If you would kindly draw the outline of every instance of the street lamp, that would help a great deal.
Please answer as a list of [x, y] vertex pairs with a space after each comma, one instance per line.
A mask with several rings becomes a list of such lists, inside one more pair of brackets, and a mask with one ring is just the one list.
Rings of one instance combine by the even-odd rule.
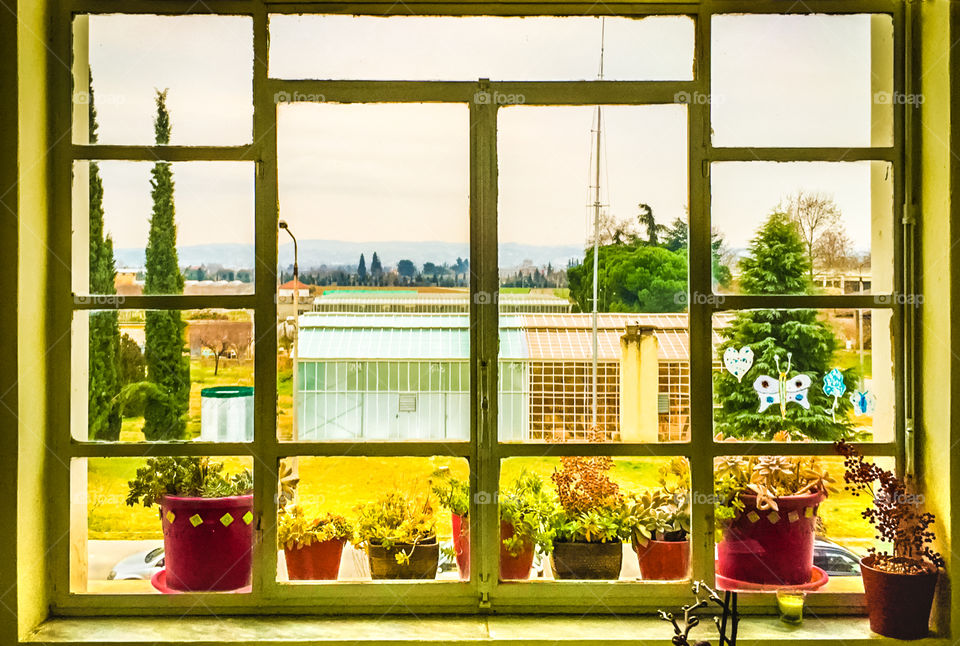
[[292, 352], [292, 382], [293, 416], [292, 440], [299, 440], [298, 427], [297, 388], [299, 325], [299, 288], [298, 253], [297, 239], [293, 234], [285, 220], [279, 220], [278, 224], [279, 228], [287, 232], [293, 242], [294, 247], [293, 280], [294, 285], [293, 294], [294, 318]]

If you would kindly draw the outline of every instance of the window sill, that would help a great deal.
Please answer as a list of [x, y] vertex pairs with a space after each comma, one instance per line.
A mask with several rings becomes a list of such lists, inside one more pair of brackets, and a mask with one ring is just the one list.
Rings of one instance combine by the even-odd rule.
[[[462, 616], [400, 617], [285, 617], [55, 618], [42, 623], [23, 643], [106, 645], [147, 643], [161, 645], [226, 643], [251, 646], [264, 643], [341, 645], [352, 644], [414, 644], [418, 646], [474, 643], [543, 645], [560, 643], [608, 645], [613, 644], [670, 644], [670, 624], [649, 616], [638, 617], [520, 616]], [[738, 644], [744, 646], [777, 643], [823, 645], [841, 642], [847, 646], [903, 643], [870, 633], [866, 617], [836, 617], [806, 618], [802, 626], [793, 628], [783, 625], [776, 617], [746, 617], [741, 620]], [[706, 620], [691, 637], [710, 640], [716, 645], [716, 632]], [[944, 638], [929, 638], [912, 643], [922, 645], [948, 646], [951, 640]]]

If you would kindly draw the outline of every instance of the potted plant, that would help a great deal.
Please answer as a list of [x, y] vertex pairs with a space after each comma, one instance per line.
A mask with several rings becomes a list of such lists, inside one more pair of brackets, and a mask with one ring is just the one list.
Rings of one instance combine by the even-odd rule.
[[943, 557], [931, 547], [935, 537], [932, 527], [935, 521], [934, 514], [920, 512], [922, 498], [913, 492], [903, 480], [890, 471], [866, 461], [856, 448], [841, 441], [835, 445], [837, 452], [844, 456], [846, 488], [856, 495], [869, 494], [873, 505], [862, 512], [862, 516], [875, 527], [880, 538], [892, 544], [892, 551], [879, 551], [874, 548], [860, 562], [871, 630], [884, 636], [900, 639], [917, 639], [927, 636], [930, 613], [939, 571], [945, 564]]
[[429, 491], [420, 493], [408, 494], [395, 490], [381, 495], [377, 500], [359, 507], [355, 533], [356, 545], [364, 547], [367, 553], [372, 579], [431, 579], [436, 577], [439, 558], [439, 546], [436, 533], [436, 522], [434, 501]]
[[180, 591], [234, 590], [248, 585], [250, 576], [253, 512], [252, 475], [248, 468], [229, 476], [223, 472], [224, 464], [205, 457], [157, 457], [148, 459], [146, 465], [137, 470], [134, 480], [130, 481], [126, 503], [131, 506], [140, 503], [147, 507], [158, 503], [164, 538], [165, 562], [164, 583], [167, 588]]
[[551, 475], [559, 496], [559, 507], [551, 520], [554, 537], [551, 563], [556, 577], [562, 579], [618, 579], [622, 563], [622, 543], [630, 534], [627, 508], [618, 486], [605, 474], [613, 465], [612, 457], [590, 457], [568, 456], [561, 458], [561, 467]]
[[499, 498], [500, 530], [500, 576], [502, 580], [523, 580], [529, 577], [536, 549], [549, 554], [553, 548], [550, 521], [556, 510], [556, 500], [547, 490], [542, 476], [522, 470], [511, 488], [501, 491]]
[[337, 580], [343, 547], [347, 539], [352, 533], [352, 528], [349, 523], [343, 516], [328, 514], [316, 517], [308, 517], [299, 505], [290, 505], [281, 508], [278, 516], [277, 539], [279, 544], [283, 546], [287, 571], [290, 580]]
[[454, 556], [458, 567], [459, 575], [461, 580], [468, 580], [470, 576], [470, 527], [468, 514], [469, 510], [469, 483], [453, 477], [450, 473], [449, 467], [441, 467], [431, 476], [432, 489], [440, 504], [450, 510]]
[[728, 456], [720, 459], [715, 470], [715, 517], [718, 527], [718, 576], [736, 581], [767, 585], [802, 585], [810, 582], [813, 570], [813, 548], [818, 507], [832, 489], [833, 481], [816, 458], [791, 458], [779, 456], [749, 457]]
[[682, 458], [674, 458], [660, 469], [660, 488], [632, 498], [630, 513], [632, 547], [637, 554], [642, 578], [648, 580], [677, 580], [686, 578], [689, 566], [690, 552], [689, 468], [687, 461]]

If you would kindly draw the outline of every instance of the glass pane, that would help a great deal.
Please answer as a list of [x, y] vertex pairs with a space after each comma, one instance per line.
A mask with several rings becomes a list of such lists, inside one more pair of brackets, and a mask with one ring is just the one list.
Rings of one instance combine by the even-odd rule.
[[[252, 77], [253, 63], [252, 18], [243, 16], [171, 16], [114, 14], [75, 16], [73, 24], [74, 50], [74, 143], [145, 145], [169, 143], [175, 145], [236, 145], [250, 142], [252, 137]], [[158, 92], [165, 92], [171, 128], [168, 141], [157, 140], [154, 123]]]
[[[246, 457], [225, 457], [207, 458], [163, 457], [159, 458], [75, 458], [71, 463], [70, 534], [70, 589], [71, 593], [110, 594], [154, 594], [177, 592], [249, 592], [253, 530], [252, 458]], [[175, 490], [177, 495], [160, 495]]]
[[689, 553], [690, 488], [689, 465], [687, 458], [619, 457], [509, 458], [501, 461], [499, 497], [501, 581], [595, 579], [651, 582], [688, 579]]
[[[685, 106], [542, 107], [520, 106], [500, 109], [498, 122], [500, 303], [500, 441], [685, 441], [689, 435], [689, 367], [687, 323], [687, 142]], [[598, 235], [597, 333], [593, 334], [593, 252], [595, 215]], [[601, 116], [600, 156], [596, 154], [597, 110]], [[568, 309], [542, 305], [564, 300]], [[502, 305], [506, 297], [512, 299], [509, 311]]]
[[270, 76], [278, 78], [363, 79], [372, 80], [475, 80], [482, 77], [498, 80], [580, 80], [597, 78], [600, 57], [601, 29], [605, 30], [604, 78], [611, 80], [689, 80], [693, 79], [694, 21], [686, 16], [662, 16], [639, 19], [616, 17], [494, 17], [287, 15], [270, 15]]
[[74, 164], [73, 290], [78, 294], [137, 296], [144, 294], [252, 294], [254, 289], [255, 256], [254, 245], [254, 164], [245, 162], [78, 162]]
[[923, 96], [906, 96], [893, 92], [893, 29], [890, 15], [719, 15], [712, 18], [712, 88], [710, 97], [714, 144], [720, 146], [892, 146], [894, 102], [918, 108]]
[[292, 457], [281, 460], [281, 507], [278, 517], [278, 581], [285, 583], [328, 581], [356, 581], [410, 579], [453, 581], [469, 579], [470, 544], [469, 539], [469, 464], [466, 459], [434, 456], [387, 458], [363, 457]]
[[74, 311], [72, 331], [72, 436], [79, 440], [132, 442], [195, 440], [208, 441], [252, 442], [254, 417], [253, 388], [253, 314], [250, 310], [142, 310]]
[[[715, 460], [715, 508], [717, 543], [717, 585], [722, 588], [774, 592], [785, 584], [810, 583], [811, 591], [863, 593], [859, 561], [872, 548], [883, 548], [884, 544], [876, 539], [876, 530], [860, 514], [871, 504], [869, 499], [844, 490], [844, 458], [834, 455], [819, 457], [759, 457], [729, 456]], [[761, 504], [756, 494], [744, 491], [745, 484], [752, 477], [773, 495]], [[817, 484], [801, 494], [795, 493], [822, 474], [828, 490]], [[869, 460], [887, 469], [894, 469], [894, 459], [877, 457]], [[794, 477], [798, 473], [806, 473], [806, 477]]]
[[895, 398], [892, 309], [786, 310], [748, 310], [714, 315], [714, 429], [718, 439], [752, 441], [835, 441], [843, 438], [859, 441], [893, 441], [895, 428]]
[[800, 162], [796, 163], [726, 162], [711, 165], [712, 217], [715, 250], [713, 256], [714, 276], [729, 279], [716, 285], [718, 293], [773, 293], [882, 294], [892, 292], [894, 263], [893, 168], [886, 162]]
[[[279, 381], [279, 434], [282, 439], [315, 440], [467, 440], [469, 436], [469, 381], [451, 382], [444, 376], [469, 362], [469, 223], [468, 116], [465, 105], [374, 105], [296, 104], [279, 106], [279, 184], [281, 217], [287, 229], [279, 231], [281, 284], [278, 289], [280, 326]], [[325, 381], [293, 383], [292, 363], [302, 365], [301, 376], [315, 370], [328, 376]], [[298, 283], [293, 282], [294, 246], [289, 235], [297, 236]]]

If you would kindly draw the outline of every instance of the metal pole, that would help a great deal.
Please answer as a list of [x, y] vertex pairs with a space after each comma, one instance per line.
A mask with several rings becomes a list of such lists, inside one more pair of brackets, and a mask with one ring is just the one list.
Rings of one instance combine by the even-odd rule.
[[[291, 384], [292, 392], [292, 441], [299, 440], [298, 426], [297, 378], [298, 368], [299, 318], [299, 285], [298, 258], [298, 247], [296, 238], [293, 234], [284, 220], [280, 220], [278, 224], [280, 228], [286, 231], [293, 241], [294, 249], [293, 278], [293, 295], [294, 317], [292, 348], [292, 380]], [[298, 456], [292, 456], [291, 462], [292, 477], [299, 480], [299, 463]], [[298, 487], [294, 491], [293, 505], [298, 503]]]
[[[598, 423], [598, 280], [599, 258], [599, 236], [601, 197], [600, 191], [601, 173], [601, 144], [602, 120], [601, 107], [597, 104], [597, 124], [596, 133], [594, 203], [593, 277], [592, 294], [593, 298], [592, 317], [592, 430], [596, 432]], [[604, 35], [605, 25], [604, 18], [601, 18], [601, 39], [600, 62], [598, 80], [603, 80]]]

